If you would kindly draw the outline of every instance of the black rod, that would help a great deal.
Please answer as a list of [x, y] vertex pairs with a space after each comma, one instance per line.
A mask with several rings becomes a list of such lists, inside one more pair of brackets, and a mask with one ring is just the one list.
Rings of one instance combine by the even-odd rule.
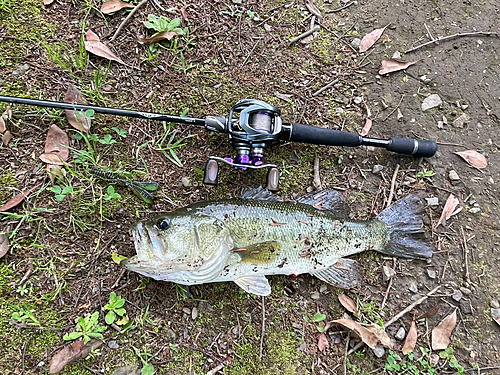
[[136, 118], [170, 122], [184, 124], [205, 125], [205, 120], [203, 119], [193, 118], [180, 116], [160, 114], [158, 113], [144, 112], [132, 110], [85, 105], [51, 101], [30, 99], [5, 96], [0, 96], [0, 102], [5, 102], [13, 104], [20, 104], [61, 109], [70, 110], [76, 110], [83, 111], [92, 110], [98, 113], [129, 117]]

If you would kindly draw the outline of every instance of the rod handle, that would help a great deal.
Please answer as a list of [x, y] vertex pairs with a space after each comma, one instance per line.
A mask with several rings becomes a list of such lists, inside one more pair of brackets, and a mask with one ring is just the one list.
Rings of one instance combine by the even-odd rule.
[[290, 127], [289, 140], [293, 142], [297, 142], [321, 145], [336, 146], [343, 146], [354, 147], [362, 145], [362, 137], [354, 133], [345, 132], [332, 129], [322, 128], [300, 124], [291, 124]]
[[418, 140], [406, 138], [398, 138], [394, 137], [389, 139], [389, 143], [387, 149], [394, 152], [424, 157], [432, 157], [436, 153], [437, 149], [437, 144], [435, 141], [427, 140]]

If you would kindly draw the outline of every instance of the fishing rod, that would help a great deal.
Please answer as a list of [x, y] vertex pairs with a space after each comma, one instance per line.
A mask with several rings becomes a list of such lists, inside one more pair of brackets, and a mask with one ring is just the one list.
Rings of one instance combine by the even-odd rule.
[[236, 157], [223, 157], [210, 156], [205, 166], [203, 183], [209, 185], [217, 185], [218, 181], [219, 163], [223, 163], [240, 170], [268, 168], [266, 188], [271, 191], [277, 191], [279, 182], [279, 170], [275, 164], [263, 164], [264, 152], [270, 145], [279, 141], [287, 141], [321, 145], [355, 147], [364, 145], [384, 148], [393, 152], [424, 157], [431, 157], [437, 152], [437, 145], [435, 141], [393, 137], [387, 140], [363, 137], [354, 133], [293, 123], [282, 123], [281, 112], [277, 107], [263, 101], [254, 99], [243, 99], [238, 101], [235, 106], [231, 108], [228, 117], [220, 116], [206, 116], [204, 119], [131, 110], [69, 103], [4, 96], [0, 96], [0, 102], [70, 110], [84, 111], [91, 110], [98, 113], [183, 124], [203, 126], [208, 130], [220, 133], [227, 133], [232, 145], [236, 152]]

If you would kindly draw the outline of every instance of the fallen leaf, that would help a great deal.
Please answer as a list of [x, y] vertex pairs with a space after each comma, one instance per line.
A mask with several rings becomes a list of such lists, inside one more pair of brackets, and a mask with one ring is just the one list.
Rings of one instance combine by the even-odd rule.
[[[68, 122], [75, 128], [88, 134], [91, 124], [91, 120], [90, 119], [75, 113], [75, 111], [71, 110], [65, 110], [65, 112]], [[65, 95], [64, 100], [66, 103], [79, 104], [87, 104], [81, 93], [74, 85], [70, 85]]]
[[69, 155], [69, 140], [67, 134], [55, 124], [49, 128], [47, 135], [44, 152], [47, 153], [57, 154], [62, 161], [66, 161]]
[[6, 131], [6, 127], [4, 118], [0, 116], [0, 133], [2, 133]]
[[49, 5], [53, 3], [55, 1], [53, 0], [43, 0], [44, 5]]
[[321, 333], [319, 337], [318, 338], [318, 347], [321, 352], [324, 352], [325, 350], [329, 345], [328, 339], [325, 333]]
[[468, 151], [456, 152], [454, 153], [460, 156], [470, 165], [478, 169], [482, 169], [484, 168], [488, 165], [486, 157], [476, 151], [472, 150], [466, 150]]
[[34, 189], [38, 188], [38, 186], [36, 186], [26, 191], [19, 194], [18, 194], [5, 203], [4, 205], [0, 207], [0, 212], [3, 212], [8, 210], [16, 206], [24, 200]]
[[49, 174], [49, 178], [51, 182], [52, 185], [54, 185], [55, 178], [56, 176], [60, 177], [64, 177], [65, 175], [65, 170], [61, 168], [61, 166], [60, 165], [52, 164], [47, 164], [47, 171]]
[[450, 343], [450, 337], [452, 332], [456, 325], [457, 319], [456, 308], [453, 313], [444, 318], [432, 331], [432, 350], [443, 350], [447, 348]]
[[418, 62], [419, 61], [416, 61], [406, 62], [394, 59], [389, 59], [391, 60], [383, 60], [381, 63], [381, 67], [378, 74], [382, 75], [397, 71], [406, 69], [410, 66]]
[[64, 160], [56, 153], [45, 153], [39, 156], [40, 160], [41, 160], [47, 164], [58, 165], [64, 165]]
[[319, 10], [314, 4], [314, 0], [306, 0], [305, 3], [305, 4], [307, 8], [311, 13], [312, 14], [319, 18], [322, 18], [321, 12]]
[[67, 345], [52, 358], [50, 362], [50, 366], [49, 373], [54, 374], [58, 373], [63, 370], [65, 366], [71, 363], [76, 360], [84, 358], [93, 350], [91, 349], [96, 349], [103, 345], [103, 341], [99, 340], [93, 340], [84, 345], [83, 341], [80, 340]]
[[368, 118], [367, 117], [365, 124], [360, 133], [361, 136], [367, 136], [372, 126], [372, 120]]
[[359, 48], [359, 53], [364, 52], [373, 46], [376, 42], [382, 35], [388, 25], [385, 26], [385, 27], [373, 30], [373, 31], [363, 37], [360, 43]]
[[421, 315], [416, 318], [415, 320], [417, 321], [419, 320], [428, 318], [436, 314], [439, 310], [440, 305], [438, 302], [438, 304], [434, 306]]
[[100, 39], [97, 34], [96, 34], [90, 29], [86, 32], [85, 39], [87, 41], [99, 41]]
[[434, 228], [435, 230], [443, 221], [445, 222], [452, 216], [456, 214], [461, 211], [461, 207], [457, 210], [455, 210], [458, 204], [460, 203], [458, 199], [452, 194], [450, 194], [444, 207], [440, 218]]
[[338, 297], [339, 300], [342, 305], [343, 306], [350, 312], [354, 314], [358, 314], [358, 310], [356, 305], [354, 301], [349, 297], [344, 294], [340, 294]]
[[5, 110], [3, 114], [0, 117], [0, 133], [2, 133], [6, 131], [6, 125], [5, 120], [10, 119], [11, 119], [12, 115], [12, 112], [10, 104]]
[[2, 258], [8, 252], [9, 248], [9, 240], [7, 234], [3, 233], [0, 233], [0, 258]]
[[97, 56], [102, 57], [109, 60], [115, 61], [124, 65], [127, 65], [118, 57], [105, 45], [102, 42], [94, 40], [89, 40], [91, 41], [85, 41], [85, 49], [89, 52]]
[[415, 322], [416, 321], [412, 321], [412, 323], [408, 333], [404, 344], [402, 350], [403, 354], [407, 354], [413, 352], [414, 349], [416, 345], [417, 339], [417, 330]]
[[11, 135], [10, 131], [6, 131], [2, 136], [2, 141], [5, 146], [9, 143], [8, 142], [12, 139], [12, 133]]
[[158, 42], [165, 40], [172, 40], [174, 37], [179, 35], [179, 34], [173, 31], [165, 31], [167, 32], [162, 32], [150, 38], [140, 38], [139, 37], [138, 42], [142, 44], [150, 44]]
[[184, 21], [188, 22], [189, 20], [187, 16], [186, 11], [184, 7], [181, 7], [180, 10], [181, 15]]
[[375, 347], [379, 341], [384, 345], [390, 348], [394, 347], [393, 346], [392, 342], [388, 336], [385, 332], [383, 328], [375, 324], [369, 325], [362, 325], [350, 319], [340, 319], [329, 322], [335, 324], [339, 324], [353, 331], [360, 337], [363, 342], [371, 348], [375, 348]]
[[100, 9], [102, 13], [107, 14], [113, 13], [120, 10], [124, 8], [134, 8], [135, 6], [131, 4], [122, 1], [116, 0], [111, 0], [103, 3]]

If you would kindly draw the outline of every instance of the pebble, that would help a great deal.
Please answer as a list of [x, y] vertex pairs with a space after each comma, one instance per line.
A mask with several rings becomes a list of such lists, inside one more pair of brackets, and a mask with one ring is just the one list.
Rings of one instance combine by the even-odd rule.
[[439, 95], [435, 94], [431, 94], [423, 100], [422, 105], [422, 110], [425, 111], [439, 106], [443, 103]]
[[361, 104], [363, 102], [363, 98], [361, 97], [355, 97], [353, 100], [355, 104]]
[[461, 291], [456, 291], [452, 296], [453, 299], [458, 302], [462, 299], [463, 295]]
[[492, 299], [490, 302], [490, 306], [493, 308], [498, 309], [500, 308], [500, 304], [499, 300], [495, 299]]
[[397, 120], [400, 121], [402, 120], [404, 116], [403, 115], [400, 109], [398, 107], [397, 112]]
[[198, 309], [195, 307], [194, 306], [191, 312], [191, 316], [194, 321], [197, 317], [198, 313]]
[[376, 347], [372, 349], [374, 354], [377, 358], [381, 358], [383, 357], [385, 353], [385, 349], [382, 346], [378, 345]]
[[458, 174], [455, 170], [450, 170], [449, 175], [449, 179], [452, 181], [460, 181], [460, 178]]
[[409, 290], [414, 293], [417, 293], [418, 292], [418, 288], [416, 284], [412, 283], [411, 283], [409, 287]]
[[473, 292], [471, 290], [465, 287], [460, 287], [460, 291], [465, 295], [469, 295]]
[[359, 49], [360, 44], [361, 40], [358, 38], [354, 38], [351, 42], [351, 46], [355, 48], [355, 49]]
[[141, 374], [141, 370], [140, 368], [139, 370], [137, 365], [130, 365], [126, 366], [119, 367], [111, 374], [114, 375], [139, 375]]
[[25, 74], [30, 68], [30, 65], [28, 64], [24, 64], [22, 65], [21, 65], [13, 71], [12, 70], [12, 75], [15, 76], [21, 76]]
[[423, 296], [419, 294], [415, 294], [411, 296], [411, 300], [414, 301], [415, 301], [421, 298]]
[[115, 350], [119, 348], [119, 346], [116, 341], [112, 340], [113, 341], [109, 341], [107, 344], [110, 349]]
[[434, 353], [430, 355], [429, 359], [429, 363], [434, 367], [438, 365], [439, 361], [440, 358], [438, 354]]
[[429, 278], [431, 279], [435, 279], [436, 277], [436, 272], [437, 271], [433, 270], [428, 269], [427, 272]]
[[328, 288], [327, 285], [323, 284], [320, 286], [320, 293], [322, 293], [326, 292]]
[[192, 185], [192, 183], [189, 177], [182, 177], [181, 182], [184, 187], [191, 187]]
[[318, 300], [320, 297], [320, 296], [319, 292], [314, 292], [311, 294], [311, 298], [314, 300]]
[[380, 173], [384, 168], [384, 166], [380, 165], [374, 165], [372, 169], [372, 173], [375, 174]]
[[177, 337], [176, 333], [171, 329], [168, 329], [166, 333], [166, 337], [169, 342], [175, 342], [175, 341]]
[[429, 198], [425, 198], [425, 201], [426, 199], [428, 205], [431, 206], [437, 206], [439, 205], [439, 201], [438, 197], [433, 197]]
[[189, 308], [185, 307], [181, 310], [186, 314], [189, 315], [191, 314], [191, 310]]
[[264, 27], [265, 31], [270, 32], [271, 30], [271, 26], [266, 23], [265, 22]]
[[402, 341], [405, 338], [406, 334], [404, 327], [401, 326], [398, 330], [394, 337], [398, 340]]
[[466, 299], [461, 299], [460, 302], [460, 309], [463, 314], [471, 315], [472, 313], [472, 307], [470, 301]]
[[452, 124], [453, 124], [453, 126], [460, 128], [464, 128], [464, 127], [471, 119], [471, 118], [468, 114], [464, 113], [463, 114], [454, 120]]
[[383, 270], [382, 268], [383, 273], [383, 277], [384, 281], [387, 281], [393, 278], [396, 274], [395, 270], [390, 267], [386, 266], [383, 266]]
[[401, 53], [398, 51], [397, 51], [392, 55], [392, 59], [401, 59]]
[[500, 325], [500, 308], [491, 308], [491, 314], [494, 320]]
[[474, 207], [468, 210], [470, 211], [467, 212], [474, 214], [475, 214], [481, 211], [480, 207]]

